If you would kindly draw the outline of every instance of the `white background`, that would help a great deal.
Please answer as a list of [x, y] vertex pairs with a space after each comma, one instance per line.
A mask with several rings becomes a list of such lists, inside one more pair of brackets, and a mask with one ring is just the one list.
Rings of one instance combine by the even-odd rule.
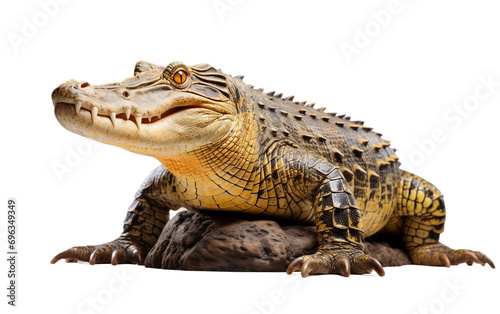
[[[1, 309], [12, 313], [270, 313], [359, 313], [498, 313], [499, 271], [477, 265], [446, 268], [411, 266], [386, 268], [386, 276], [318, 276], [302, 280], [297, 273], [291, 277], [281, 273], [229, 273], [158, 270], [143, 267], [49, 263], [54, 255], [74, 245], [99, 244], [118, 237], [129, 204], [143, 179], [158, 164], [156, 160], [87, 140], [63, 129], [54, 118], [50, 92], [69, 78], [97, 84], [119, 81], [132, 75], [135, 61], [144, 60], [163, 65], [179, 60], [188, 64], [209, 63], [233, 75], [245, 74], [245, 82], [296, 97], [366, 121], [396, 146], [405, 166], [437, 185], [445, 196], [448, 212], [443, 242], [452, 247], [481, 250], [500, 264], [498, 244], [500, 169], [498, 162], [500, 86], [485, 89], [480, 80], [500, 81], [500, 5], [494, 1], [338, 1], [334, 2], [217, 0], [201, 1], [66, 1], [29, 1], [3, 2], [0, 9], [2, 58], [1, 93], [1, 161], [0, 165], [1, 251], [6, 252], [6, 201], [10, 196], [18, 200], [18, 308], [7, 307], [7, 264], [3, 256], [0, 265]], [[57, 175], [54, 166], [66, 165], [72, 171]], [[345, 54], [341, 48], [350, 46], [352, 54]], [[68, 157], [79, 148], [79, 157]], [[464, 101], [468, 104], [460, 116]], [[430, 141], [435, 133], [442, 134]]]

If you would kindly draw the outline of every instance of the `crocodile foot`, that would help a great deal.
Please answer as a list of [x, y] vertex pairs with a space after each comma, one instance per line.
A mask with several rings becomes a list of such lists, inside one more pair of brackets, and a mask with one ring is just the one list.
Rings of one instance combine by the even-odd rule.
[[419, 265], [440, 266], [450, 267], [450, 265], [457, 265], [462, 263], [466, 263], [470, 266], [475, 263], [481, 264], [483, 266], [488, 263], [493, 268], [495, 268], [493, 261], [481, 252], [463, 249], [457, 250], [452, 249], [440, 243], [425, 245], [411, 249], [408, 253], [412, 262]]
[[66, 262], [73, 262], [82, 261], [87, 262], [91, 265], [103, 263], [110, 263], [114, 265], [126, 263], [144, 265], [144, 261], [147, 253], [150, 250], [146, 250], [145, 246], [125, 237], [121, 236], [115, 240], [104, 244], [93, 246], [80, 246], [74, 247], [60, 253], [53, 258], [50, 262], [53, 264], [62, 259], [66, 259]]
[[327, 244], [321, 245], [316, 254], [299, 257], [290, 264], [287, 270], [287, 274], [291, 274], [300, 269], [302, 277], [307, 277], [308, 275], [325, 274], [333, 273], [348, 277], [351, 273], [356, 274], [365, 274], [370, 273], [373, 269], [380, 277], [385, 275], [384, 270], [380, 263], [375, 259], [364, 253], [361, 248], [348, 244], [339, 244]]

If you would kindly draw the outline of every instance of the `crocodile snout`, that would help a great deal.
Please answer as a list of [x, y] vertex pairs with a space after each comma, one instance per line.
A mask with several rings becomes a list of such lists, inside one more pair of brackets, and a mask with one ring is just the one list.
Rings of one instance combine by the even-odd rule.
[[74, 80], [69, 80], [56, 88], [52, 93], [52, 100], [54, 105], [59, 102], [68, 102], [72, 103], [72, 99], [73, 100], [89, 89], [94, 88], [91, 84], [87, 82], [78, 82]]

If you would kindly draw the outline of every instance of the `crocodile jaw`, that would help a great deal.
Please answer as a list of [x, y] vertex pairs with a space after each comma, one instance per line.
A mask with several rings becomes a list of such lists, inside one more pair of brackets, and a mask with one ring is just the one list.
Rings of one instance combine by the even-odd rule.
[[[156, 93], [165, 98], [159, 104], [157, 95], [150, 98], [156, 102], [155, 106], [127, 102], [119, 97], [120, 93], [119, 88], [110, 88], [113, 84], [107, 86], [93, 88], [90, 84], [70, 81], [56, 88], [52, 95], [56, 117], [63, 127], [77, 134], [105, 143], [120, 147], [136, 153], [158, 157], [182, 153], [213, 142], [223, 138], [230, 133], [235, 117], [230, 106], [209, 101], [195, 96], [172, 91], [165, 87], [157, 88]], [[106, 94], [96, 97], [96, 92]], [[87, 92], [90, 86], [92, 93]], [[144, 93], [142, 99], [149, 93]]]

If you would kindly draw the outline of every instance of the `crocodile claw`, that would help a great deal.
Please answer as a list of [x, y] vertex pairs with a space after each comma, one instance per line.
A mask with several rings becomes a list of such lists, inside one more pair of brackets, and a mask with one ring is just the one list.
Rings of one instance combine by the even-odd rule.
[[385, 272], [380, 263], [375, 259], [363, 253], [363, 251], [354, 249], [335, 249], [331, 250], [319, 249], [317, 253], [296, 258], [287, 268], [287, 274], [291, 274], [296, 271], [300, 270], [302, 277], [306, 277], [310, 275], [319, 274], [335, 273], [345, 277], [349, 277], [351, 273], [358, 274], [365, 274], [369, 273], [373, 270], [380, 276], [384, 276]]
[[476, 263], [485, 266], [487, 263], [490, 267], [495, 268], [493, 261], [487, 256], [481, 252], [463, 249], [457, 250], [452, 249], [440, 243], [435, 243], [437, 244], [426, 245], [414, 248], [408, 252], [413, 263], [421, 265], [440, 266], [449, 267], [452, 265], [457, 265], [463, 263], [465, 263], [470, 266]]
[[51, 261], [52, 264], [54, 264], [58, 261], [62, 259], [66, 259], [67, 262], [75, 262], [79, 260], [84, 261], [88, 261], [91, 253], [94, 249], [94, 246], [88, 246], [84, 247], [74, 247], [64, 251], [56, 255]]
[[111, 259], [111, 264], [114, 265], [120, 264], [125, 262], [127, 258], [127, 254], [126, 254], [125, 250], [121, 249], [115, 249], [112, 254]]
[[105, 244], [94, 246], [80, 246], [71, 248], [56, 255], [51, 261], [52, 265], [62, 259], [66, 259], [66, 262], [70, 263], [80, 261], [89, 262], [90, 265], [109, 263], [113, 265], [127, 263], [144, 265], [145, 255], [146, 250], [142, 245], [121, 236], [120, 238]]
[[350, 265], [348, 259], [344, 258], [341, 258], [337, 263], [339, 271], [339, 273], [341, 276], [348, 277], [350, 276]]

